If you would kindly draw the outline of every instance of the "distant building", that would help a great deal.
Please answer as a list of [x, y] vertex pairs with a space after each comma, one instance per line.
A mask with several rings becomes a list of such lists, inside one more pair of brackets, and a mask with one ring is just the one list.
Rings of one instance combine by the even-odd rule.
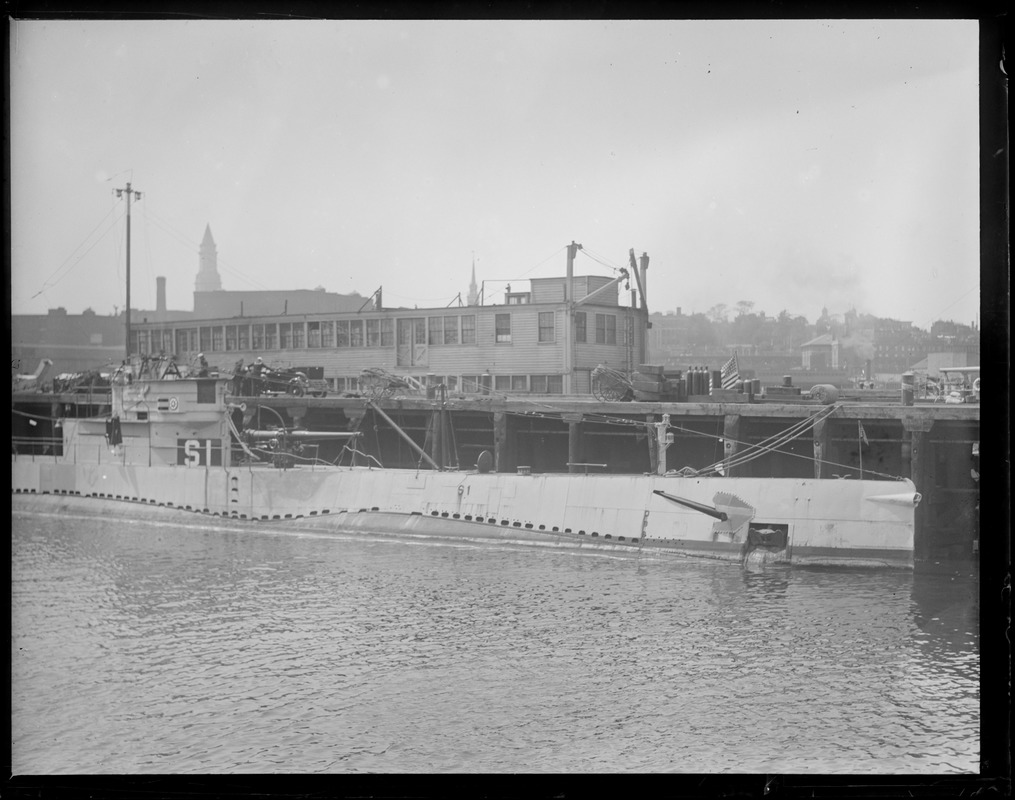
[[888, 319], [879, 319], [875, 324], [872, 341], [873, 356], [871, 368], [872, 376], [883, 381], [898, 381], [903, 373], [909, 370], [913, 364], [927, 357], [929, 338], [927, 333], [915, 327], [911, 322]]
[[[207, 225], [199, 250], [193, 310], [175, 310], [166, 308], [166, 277], [156, 277], [156, 306], [155, 310], [131, 309], [132, 352], [176, 354], [198, 352], [201, 344], [199, 336], [185, 342], [165, 333], [175, 328], [189, 329], [183, 322], [202, 319], [343, 312], [373, 309], [374, 302], [357, 294], [336, 294], [321, 290], [261, 291], [223, 291], [217, 267], [217, 247]], [[109, 316], [99, 316], [89, 309], [80, 315], [68, 314], [65, 308], [56, 308], [43, 315], [11, 315], [12, 365], [14, 373], [31, 372], [43, 357], [54, 361], [49, 374], [85, 372], [120, 365], [126, 354], [126, 321], [124, 312]]]
[[832, 334], [823, 334], [801, 345], [802, 365], [804, 369], [815, 370], [839, 369], [839, 360], [840, 344]]
[[471, 279], [467, 297], [467, 306], [475, 306], [479, 304], [479, 295], [476, 281], [475, 266], [475, 261], [473, 258]]
[[217, 268], [217, 249], [210, 230], [210, 225], [206, 225], [206, 229], [199, 250], [199, 268], [195, 283], [195, 293], [221, 291], [221, 280]]
[[31, 373], [45, 357], [54, 362], [47, 374], [47, 380], [62, 373], [78, 373], [96, 370], [110, 364], [119, 364], [125, 356], [125, 315], [121, 313], [102, 317], [89, 308], [79, 315], [68, 314], [64, 307], [49, 310], [46, 315], [11, 315], [12, 369], [14, 373]]
[[978, 350], [971, 349], [967, 350], [954, 349], [945, 351], [935, 351], [928, 353], [926, 358], [910, 366], [909, 371], [935, 378], [941, 378], [941, 368], [980, 366], [980, 362]]

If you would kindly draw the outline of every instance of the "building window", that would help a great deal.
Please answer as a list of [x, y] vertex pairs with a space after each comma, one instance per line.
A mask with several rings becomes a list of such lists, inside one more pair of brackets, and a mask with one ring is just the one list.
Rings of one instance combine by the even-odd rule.
[[223, 329], [220, 325], [212, 328], [212, 351], [217, 352], [223, 351], [224, 347], [224, 340]]
[[331, 321], [325, 321], [321, 323], [321, 347], [328, 348], [334, 347], [334, 323]]
[[277, 324], [271, 323], [264, 326], [264, 348], [267, 350], [275, 350], [279, 349], [278, 344], [278, 337]]
[[596, 343], [601, 344], [616, 345], [616, 316], [609, 314], [596, 314]]
[[461, 389], [463, 393], [477, 393], [481, 392], [480, 376], [471, 375], [469, 376], [462, 376], [461, 381]]
[[178, 330], [176, 338], [177, 341], [175, 353], [180, 354], [190, 352], [188, 330]]
[[538, 312], [538, 342], [551, 342], [555, 341], [554, 322], [555, 313], [551, 312]]
[[515, 375], [511, 377], [511, 387], [512, 391], [521, 392], [526, 392], [528, 389], [528, 375]]
[[362, 347], [364, 343], [363, 322], [362, 320], [354, 320], [349, 322], [350, 330], [350, 347]]
[[212, 339], [210, 327], [200, 327], [200, 345], [199, 349], [202, 351], [211, 351]]
[[249, 333], [250, 329], [248, 325], [242, 325], [237, 327], [237, 349], [242, 350], [249, 350]]
[[457, 391], [458, 383], [458, 376], [450, 375], [446, 379], [446, 385], [449, 392], [453, 392]]
[[306, 334], [305, 323], [301, 322], [292, 324], [293, 332], [293, 348], [298, 349], [304, 349], [306, 346]]
[[494, 389], [498, 391], [509, 391], [511, 386], [511, 377], [504, 375], [496, 375], [494, 378]]
[[292, 345], [292, 323], [279, 323], [280, 349], [284, 350], [291, 349]]
[[561, 375], [529, 375], [530, 383], [530, 391], [533, 393], [544, 394], [563, 394], [563, 383]]
[[376, 347], [380, 345], [380, 319], [369, 319], [365, 321], [366, 325], [366, 347]]
[[260, 324], [254, 324], [252, 327], [252, 349], [256, 351], [264, 348], [264, 325]]
[[495, 341], [499, 343], [511, 343], [511, 314], [495, 314]]
[[336, 329], [336, 347], [340, 348], [349, 346], [349, 321], [338, 321], [335, 323]]
[[225, 331], [225, 347], [226, 351], [233, 351], [237, 349], [237, 337], [236, 326], [226, 326]]
[[575, 334], [575, 342], [580, 343], [585, 343], [587, 339], [586, 324], [587, 326], [586, 313], [584, 312], [578, 312], [574, 314]]
[[381, 341], [380, 343], [382, 347], [393, 347], [395, 343], [394, 326], [394, 320], [391, 318], [385, 318], [381, 320]]
[[461, 344], [476, 344], [476, 319], [475, 315], [463, 315], [461, 318]]
[[443, 344], [443, 317], [430, 317], [428, 320], [428, 341], [430, 345]]
[[458, 344], [458, 324], [459, 317], [455, 316], [445, 316], [443, 319], [443, 343], [450, 345]]
[[308, 346], [311, 348], [319, 348], [321, 345], [321, 334], [320, 327], [321, 323], [317, 322], [307, 322], [307, 334]]

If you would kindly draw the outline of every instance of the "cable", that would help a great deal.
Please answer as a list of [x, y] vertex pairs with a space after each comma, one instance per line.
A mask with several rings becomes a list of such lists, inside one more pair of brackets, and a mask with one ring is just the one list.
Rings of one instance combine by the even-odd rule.
[[[64, 267], [68, 261], [74, 254], [92, 234], [95, 229], [78, 246], [52, 274], [43, 284], [41, 289], [29, 299], [33, 299], [44, 293], [48, 289], [54, 287], [74, 269], [94, 247], [98, 245], [109, 232], [116, 227], [123, 215], [121, 215], [113, 220], [99, 238], [95, 240], [59, 278], [53, 279]], [[109, 215], [117, 206], [113, 206], [99, 224], [101, 225]]]
[[583, 249], [578, 252], [582, 253], [592, 260], [599, 264], [615, 271], [615, 272], [619, 272], [621, 268], [612, 264], [603, 256], [601, 256], [583, 247]]

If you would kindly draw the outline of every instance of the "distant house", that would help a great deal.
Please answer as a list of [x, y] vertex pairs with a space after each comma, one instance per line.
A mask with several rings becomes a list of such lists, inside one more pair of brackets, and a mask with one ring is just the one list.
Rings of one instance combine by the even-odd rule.
[[802, 365], [805, 370], [823, 370], [839, 368], [839, 358], [840, 344], [832, 334], [824, 334], [801, 345]]

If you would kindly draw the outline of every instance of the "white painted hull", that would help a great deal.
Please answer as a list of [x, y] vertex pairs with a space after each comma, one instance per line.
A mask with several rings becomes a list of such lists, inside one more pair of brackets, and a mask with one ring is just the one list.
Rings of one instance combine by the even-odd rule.
[[[913, 568], [915, 492], [911, 481], [881, 481], [679, 477], [644, 475], [527, 475], [326, 467], [279, 470], [263, 467], [126, 466], [113, 464], [68, 464], [59, 459], [12, 458], [12, 490], [17, 494], [49, 494], [81, 499], [129, 501], [251, 521], [299, 520], [302, 528], [374, 534], [388, 533], [473, 539], [501, 539], [567, 546], [631, 548], [727, 560], [762, 560], [803, 565]], [[721, 496], [733, 495], [751, 510], [751, 519], [735, 527], [658, 495], [656, 490], [713, 508]]]

